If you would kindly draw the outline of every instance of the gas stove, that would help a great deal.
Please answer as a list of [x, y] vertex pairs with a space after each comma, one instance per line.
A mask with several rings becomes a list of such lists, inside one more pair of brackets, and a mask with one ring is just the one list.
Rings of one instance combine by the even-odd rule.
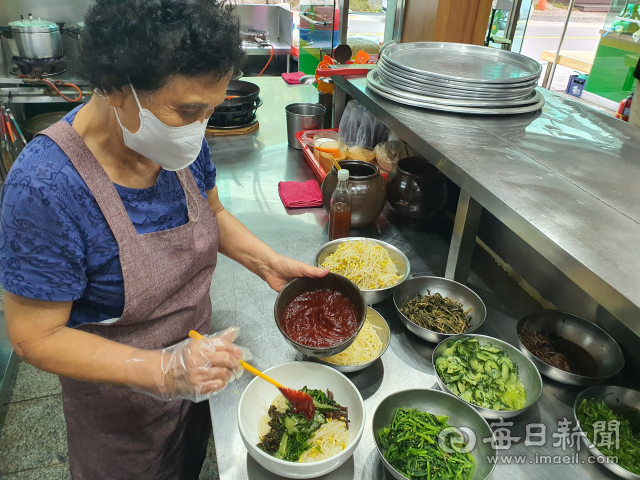
[[34, 78], [44, 78], [54, 76], [62, 73], [67, 70], [66, 57], [62, 56], [54, 58], [40, 59], [35, 59], [23, 58], [14, 56], [12, 59], [15, 64], [9, 71], [11, 74], [18, 75], [22, 75]]
[[255, 46], [255, 45], [264, 47], [270, 44], [268, 37], [269, 33], [267, 31], [255, 29], [243, 29], [241, 32], [242, 39], [244, 47], [251, 46]]

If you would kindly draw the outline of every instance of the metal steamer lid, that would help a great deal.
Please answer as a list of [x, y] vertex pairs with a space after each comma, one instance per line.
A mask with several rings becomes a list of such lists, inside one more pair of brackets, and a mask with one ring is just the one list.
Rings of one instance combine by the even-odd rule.
[[58, 25], [54, 22], [37, 19], [24, 19], [8, 23], [12, 32], [37, 33], [49, 33], [59, 31]]

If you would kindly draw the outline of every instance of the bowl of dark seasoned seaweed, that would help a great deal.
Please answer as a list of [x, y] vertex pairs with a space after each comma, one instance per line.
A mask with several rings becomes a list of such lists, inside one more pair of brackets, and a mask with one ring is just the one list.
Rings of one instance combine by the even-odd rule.
[[517, 324], [517, 333], [520, 350], [533, 362], [542, 374], [559, 382], [571, 385], [593, 385], [603, 382], [620, 371], [625, 363], [623, 354], [617, 342], [605, 331], [595, 324], [579, 316], [556, 310], [545, 310], [524, 316]]
[[472, 333], [478, 329], [484, 321], [486, 316], [486, 307], [478, 295], [466, 286], [452, 280], [440, 277], [427, 276], [421, 277], [416, 276], [408, 279], [395, 291], [393, 299], [398, 316], [407, 329], [421, 338], [434, 343], [438, 343], [453, 335]]
[[494, 438], [492, 431], [484, 418], [468, 404], [447, 393], [436, 390], [424, 389], [398, 391], [385, 398], [376, 409], [372, 421], [372, 429], [377, 449], [382, 462], [389, 472], [398, 480], [456, 479], [463, 480], [483, 480], [490, 476], [493, 471], [495, 464], [487, 460], [497, 453], [489, 440]]

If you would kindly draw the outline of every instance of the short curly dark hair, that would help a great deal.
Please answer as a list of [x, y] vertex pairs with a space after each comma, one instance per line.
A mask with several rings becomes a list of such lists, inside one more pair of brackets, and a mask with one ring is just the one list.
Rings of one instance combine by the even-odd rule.
[[82, 39], [80, 74], [87, 79], [93, 88], [99, 88], [107, 92], [121, 90], [122, 86], [131, 83], [137, 88], [143, 90], [155, 90], [163, 86], [172, 75], [180, 74], [190, 76], [209, 74], [219, 78], [232, 73], [239, 69], [244, 57], [238, 17], [234, 15], [233, 8], [226, 0], [99, 0], [87, 13]]

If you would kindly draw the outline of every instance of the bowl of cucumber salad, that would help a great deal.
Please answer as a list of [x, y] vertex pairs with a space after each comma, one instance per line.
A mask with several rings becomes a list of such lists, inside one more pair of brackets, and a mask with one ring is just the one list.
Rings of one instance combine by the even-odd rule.
[[495, 338], [482, 335], [458, 335], [442, 341], [434, 350], [432, 359], [438, 383], [443, 391], [454, 395], [476, 408], [481, 415], [491, 419], [515, 417], [525, 411], [538, 400], [542, 393], [542, 379], [535, 365], [515, 347]]

